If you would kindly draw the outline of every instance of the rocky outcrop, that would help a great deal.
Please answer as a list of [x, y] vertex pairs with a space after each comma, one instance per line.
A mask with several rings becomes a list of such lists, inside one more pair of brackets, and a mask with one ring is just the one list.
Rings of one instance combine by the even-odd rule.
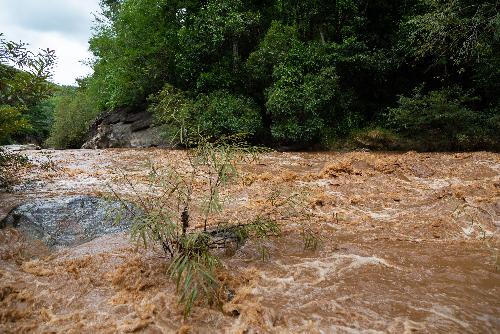
[[127, 203], [126, 209], [122, 202], [106, 200], [98, 197], [82, 195], [76, 195], [43, 199], [36, 199], [28, 201], [14, 208], [0, 223], [0, 227], [10, 226], [19, 229], [27, 238], [42, 240], [48, 247], [61, 246], [75, 246], [89, 241], [102, 235], [124, 231], [130, 227], [134, 219], [140, 216], [141, 212], [131, 204]]
[[130, 147], [149, 147], [164, 146], [165, 143], [156, 127], [152, 126], [152, 114], [144, 110], [140, 111], [130, 108], [122, 108], [105, 114], [98, 118], [91, 127], [88, 134], [87, 139], [82, 148], [94, 149], [101, 148]]

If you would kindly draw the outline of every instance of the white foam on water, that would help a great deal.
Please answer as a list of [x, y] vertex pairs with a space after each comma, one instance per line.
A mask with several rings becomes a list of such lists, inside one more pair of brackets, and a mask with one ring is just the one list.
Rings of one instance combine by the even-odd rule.
[[417, 182], [429, 188], [434, 190], [438, 190], [447, 187], [451, 185], [450, 179], [435, 179], [429, 178], [411, 177], [412, 180]]
[[[425, 329], [425, 324], [420, 322], [418, 322], [411, 320], [406, 317], [397, 317], [393, 319], [393, 320], [389, 325], [387, 329], [387, 331], [393, 333], [412, 334], [416, 332], [424, 331]], [[402, 330], [401, 332], [401, 328], [402, 326]]]
[[351, 264], [347, 267], [350, 269], [356, 269], [366, 265], [381, 265], [383, 266], [395, 268], [395, 267], [386, 262], [384, 259], [375, 256], [367, 257], [357, 255], [353, 254], [348, 254], [350, 255], [342, 255], [339, 257], [349, 258], [353, 260]]
[[471, 237], [474, 232], [475, 231], [474, 226], [469, 226], [467, 227], [462, 227], [462, 230], [464, 234], [468, 237]]
[[499, 173], [495, 179], [496, 179], [500, 178], [500, 163], [497, 163], [490, 160], [477, 160], [475, 163], [478, 165], [480, 165], [490, 168]]
[[368, 212], [367, 214], [372, 218], [378, 221], [391, 221], [398, 217], [398, 212], [400, 212], [400, 210], [392, 209], [389, 208], [382, 211], [376, 212]]
[[324, 187], [328, 187], [332, 185], [332, 183], [330, 179], [316, 179], [318, 180], [310, 181], [297, 181], [297, 184], [303, 186], [313, 186]]
[[427, 318], [431, 324], [435, 318], [441, 318], [455, 323], [459, 325], [464, 328], [469, 328], [470, 325], [466, 322], [459, 319], [454, 315], [454, 311], [447, 307], [440, 305], [434, 305], [430, 308], [425, 308], [413, 307], [415, 310], [422, 311], [430, 313], [430, 314]]
[[280, 261], [276, 261], [276, 266], [289, 275], [282, 277], [271, 277], [262, 272], [261, 277], [263, 280], [277, 284], [283, 287], [295, 284], [302, 286], [315, 286], [330, 278], [342, 275], [344, 272], [358, 269], [362, 267], [371, 265], [376, 266], [381, 266], [399, 269], [381, 258], [374, 256], [364, 256], [353, 254], [335, 254], [335, 255], [319, 259], [307, 260], [307, 258], [291, 257], [301, 262], [290, 264], [284, 264]]
[[383, 334], [386, 332], [372, 329], [363, 329], [353, 328], [345, 326], [339, 325], [333, 325], [329, 327], [331, 328], [326, 332], [329, 333], [336, 333], [357, 334]]
[[[489, 230], [479, 223], [474, 223], [476, 224], [471, 224], [465, 227], [461, 227], [462, 230], [465, 236], [469, 238], [474, 236], [475, 234], [477, 239], [482, 239], [487, 238], [492, 236], [496, 233], [494, 232]], [[495, 224], [495, 221], [492, 222]], [[478, 227], [477, 229], [475, 228]]]

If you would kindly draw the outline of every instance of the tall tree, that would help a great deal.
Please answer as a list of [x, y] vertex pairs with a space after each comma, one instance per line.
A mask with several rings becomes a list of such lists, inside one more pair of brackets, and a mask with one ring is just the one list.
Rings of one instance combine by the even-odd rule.
[[13, 136], [25, 133], [33, 127], [30, 121], [35, 115], [29, 113], [36, 111], [35, 106], [43, 100], [51, 95], [53, 91], [54, 85], [48, 81], [52, 75], [52, 69], [56, 60], [54, 51], [48, 49], [40, 50], [36, 53], [28, 49], [26, 43], [7, 41], [0, 32], [0, 143], [4, 142]]

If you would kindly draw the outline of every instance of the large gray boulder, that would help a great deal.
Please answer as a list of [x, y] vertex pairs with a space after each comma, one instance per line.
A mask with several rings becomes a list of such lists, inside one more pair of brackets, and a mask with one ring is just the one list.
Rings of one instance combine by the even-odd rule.
[[76, 195], [43, 199], [30, 200], [14, 208], [0, 223], [0, 227], [12, 226], [18, 229], [28, 238], [42, 240], [48, 247], [63, 246], [75, 246], [89, 241], [102, 235], [124, 231], [130, 227], [134, 220], [140, 217], [141, 211], [129, 203], [104, 199], [94, 196]]

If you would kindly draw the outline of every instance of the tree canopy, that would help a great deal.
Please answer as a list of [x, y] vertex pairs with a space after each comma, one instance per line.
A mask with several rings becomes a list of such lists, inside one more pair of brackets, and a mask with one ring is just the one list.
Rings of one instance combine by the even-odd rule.
[[46, 111], [49, 102], [45, 100], [53, 93], [55, 86], [48, 81], [52, 74], [52, 69], [56, 60], [54, 51], [49, 49], [41, 50], [36, 53], [27, 49], [27, 43], [7, 41], [1, 32], [0, 35], [0, 144], [8, 140], [13, 136], [21, 136], [48, 130], [51, 116]]
[[[461, 0], [313, 0], [309, 1], [287, 0], [101, 0], [102, 13], [96, 20], [89, 47], [95, 57], [92, 63], [94, 73], [80, 82], [82, 92], [101, 112], [127, 106], [149, 109], [155, 113], [157, 122], [169, 127], [169, 120], [180, 117], [213, 137], [247, 132], [255, 141], [271, 145], [287, 145], [332, 147], [336, 142], [364, 129], [381, 129], [420, 143], [435, 143], [422, 149], [498, 149], [500, 73], [500, 19], [498, 2], [490, 0], [473, 1]], [[179, 107], [166, 110], [171, 104]]]

